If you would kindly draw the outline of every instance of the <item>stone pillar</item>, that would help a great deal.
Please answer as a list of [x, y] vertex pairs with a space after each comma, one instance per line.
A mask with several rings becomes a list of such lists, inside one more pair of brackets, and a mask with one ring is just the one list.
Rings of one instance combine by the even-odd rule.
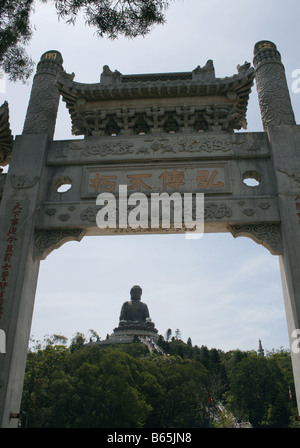
[[291, 125], [296, 124], [294, 114], [292, 107], [286, 79], [284, 66], [281, 61], [281, 56], [274, 43], [267, 41], [259, 41], [254, 48], [254, 57], [253, 62], [256, 74], [256, 83], [262, 120], [265, 132], [269, 125]]
[[298, 409], [298, 413], [300, 416], [300, 344], [297, 340], [298, 337], [300, 342], [300, 277], [299, 273], [300, 259], [300, 175], [299, 154], [300, 126], [269, 126], [268, 133], [272, 151], [272, 158], [274, 166], [274, 171], [277, 182], [279, 211], [281, 220], [281, 227], [283, 250], [283, 254], [280, 258], [280, 265], [289, 338], [290, 342], [293, 371]]
[[267, 41], [259, 41], [254, 48], [254, 58], [253, 62], [256, 73], [256, 80], [259, 102], [264, 130], [268, 133], [272, 154], [272, 161], [277, 185], [278, 203], [281, 222], [283, 253], [280, 257], [280, 266], [284, 296], [285, 306], [290, 344], [298, 410], [300, 415], [300, 351], [297, 345], [297, 336], [300, 332], [300, 279], [299, 275], [300, 255], [300, 178], [299, 153], [300, 127], [296, 125], [295, 119], [285, 74], [285, 70], [281, 60], [281, 56], [274, 43]]
[[0, 335], [5, 335], [5, 353], [0, 352], [0, 428], [17, 427], [23, 386], [24, 376], [39, 267], [39, 262], [33, 259], [35, 222], [35, 217], [38, 212], [41, 192], [44, 183], [46, 154], [49, 141], [53, 135], [59, 99], [59, 95], [55, 85], [56, 77], [62, 70], [62, 58], [58, 52], [48, 52], [43, 55], [37, 69], [37, 73], [34, 79], [23, 135], [16, 137], [0, 207]]
[[63, 69], [62, 65], [63, 61], [61, 54], [56, 51], [49, 51], [43, 54], [37, 66], [37, 70], [33, 82], [29, 104], [23, 130], [23, 134], [48, 134], [52, 138], [53, 138], [57, 113], [60, 95], [58, 89], [55, 84], [58, 76], [63, 73]]

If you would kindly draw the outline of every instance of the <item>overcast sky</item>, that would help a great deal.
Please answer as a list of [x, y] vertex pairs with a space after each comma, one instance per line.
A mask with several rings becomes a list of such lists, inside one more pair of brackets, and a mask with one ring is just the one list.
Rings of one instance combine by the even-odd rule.
[[[85, 237], [81, 242], [69, 242], [53, 252], [41, 264], [31, 332], [35, 339], [43, 339], [46, 334], [62, 334], [71, 339], [78, 330], [89, 337], [89, 330], [93, 329], [103, 338], [117, 326], [122, 303], [128, 299], [131, 286], [138, 283], [143, 289], [142, 300], [148, 304], [150, 315], [160, 334], [164, 335], [168, 328], [180, 330], [184, 341], [191, 337], [192, 343], [226, 351], [231, 349], [256, 350], [260, 338], [265, 350], [289, 346], [278, 258], [250, 239], [242, 237], [234, 239], [230, 234], [205, 234], [200, 240], [188, 240], [182, 235]], [[236, 74], [236, 66], [247, 61], [252, 63], [254, 44], [264, 39], [273, 41], [281, 52], [297, 122], [300, 114], [300, 95], [292, 92], [292, 71], [300, 68], [299, 43], [300, 0], [186, 0], [172, 3], [167, 13], [167, 24], [155, 28], [146, 38], [109, 40], [97, 38], [81, 19], [74, 28], [58, 21], [52, 5], [37, 5], [33, 19], [36, 29], [28, 51], [37, 63], [44, 51], [57, 50], [63, 55], [65, 71], [74, 72], [76, 81], [90, 83], [99, 82], [103, 64], [124, 74], [164, 72], [191, 71], [199, 65], [203, 67], [208, 59], [213, 59], [217, 78]], [[11, 127], [14, 135], [21, 135], [32, 82], [28, 85], [6, 83], [6, 92], [0, 95], [1, 104], [5, 99], [9, 102]], [[71, 123], [65, 104], [61, 102], [57, 122], [55, 139], [75, 138], [71, 135]], [[262, 131], [255, 85], [248, 106], [248, 131]]]

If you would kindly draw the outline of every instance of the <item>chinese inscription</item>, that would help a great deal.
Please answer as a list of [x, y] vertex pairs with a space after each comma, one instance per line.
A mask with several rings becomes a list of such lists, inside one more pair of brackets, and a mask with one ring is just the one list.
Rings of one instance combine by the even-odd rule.
[[144, 192], [167, 191], [171, 192], [176, 191], [183, 192], [192, 191], [202, 193], [216, 192], [221, 193], [226, 193], [231, 192], [229, 172], [229, 166], [225, 163], [217, 166], [213, 164], [209, 164], [204, 167], [193, 167], [158, 169], [154, 169], [143, 172], [137, 169], [133, 169], [127, 172], [121, 168], [117, 171], [110, 171], [106, 168], [85, 168], [82, 193], [82, 197], [95, 197], [102, 192], [117, 193], [119, 185], [127, 185], [128, 191], [133, 192]]
[[20, 202], [16, 202], [12, 209], [12, 213], [10, 221], [10, 226], [6, 235], [6, 247], [4, 252], [3, 263], [1, 267], [0, 295], [0, 319], [3, 314], [3, 308], [5, 292], [8, 285], [8, 280], [10, 273], [12, 265], [12, 257], [14, 253], [14, 246], [16, 241], [18, 240], [17, 233], [19, 221], [19, 216], [22, 212], [22, 208]]

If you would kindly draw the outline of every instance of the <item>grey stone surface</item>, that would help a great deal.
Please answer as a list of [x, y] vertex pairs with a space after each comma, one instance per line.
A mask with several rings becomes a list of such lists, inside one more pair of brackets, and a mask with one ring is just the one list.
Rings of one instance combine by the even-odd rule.
[[300, 353], [292, 348], [297, 339], [294, 332], [300, 328], [300, 278], [299, 274], [300, 256], [300, 216], [299, 212], [300, 202], [300, 194], [297, 173], [300, 167], [299, 156], [300, 126], [291, 126], [269, 126], [268, 133], [272, 147], [274, 170], [277, 178], [278, 198], [278, 203], [281, 219], [281, 228], [283, 249], [283, 253], [280, 257], [280, 265], [285, 304], [287, 319], [288, 332], [290, 340], [292, 361], [294, 374], [294, 379], [298, 405], [300, 410]]
[[0, 208], [0, 246], [1, 268], [0, 291], [0, 326], [6, 336], [6, 353], [0, 355], [0, 427], [16, 427], [19, 420], [15, 417], [19, 414], [28, 345], [39, 267], [39, 260], [34, 258], [34, 234], [36, 215], [39, 208], [41, 187], [44, 183], [46, 155], [49, 142], [49, 137], [53, 137], [59, 98], [59, 93], [54, 84], [58, 73], [62, 70], [62, 58], [58, 52], [47, 52], [41, 58], [33, 84], [23, 134], [15, 139], [8, 172], [5, 179]]
[[[44, 157], [48, 139], [47, 135], [25, 135], [16, 140], [9, 171], [7, 175], [0, 210], [0, 255], [1, 259], [0, 312], [0, 326], [6, 335], [6, 354], [0, 354], [0, 418], [2, 427], [15, 427], [18, 419], [10, 419], [10, 413], [17, 414], [19, 410], [22, 392], [24, 374], [36, 287], [39, 268], [39, 261], [33, 259], [33, 237], [37, 206], [39, 201], [39, 184], [42, 179], [45, 161]], [[29, 147], [31, 149], [24, 158], [24, 153]]]
[[52, 138], [54, 134], [55, 125], [60, 95], [57, 87], [55, 84], [58, 75], [63, 73], [62, 65], [63, 61], [61, 54], [57, 51], [48, 51], [41, 56], [33, 82], [28, 108], [23, 130], [23, 134], [41, 134], [46, 133]]
[[294, 114], [292, 107], [286, 79], [284, 66], [281, 61], [281, 56], [275, 44], [269, 41], [260, 41], [255, 45], [254, 52], [254, 58], [253, 62], [255, 69], [256, 82], [260, 107], [264, 129], [267, 130], [269, 125], [296, 125]]

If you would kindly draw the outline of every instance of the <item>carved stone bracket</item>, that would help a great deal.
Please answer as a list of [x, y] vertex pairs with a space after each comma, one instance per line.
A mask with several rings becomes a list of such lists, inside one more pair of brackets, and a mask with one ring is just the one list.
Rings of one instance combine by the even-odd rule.
[[58, 248], [68, 241], [81, 241], [82, 237], [85, 235], [86, 231], [81, 229], [50, 229], [44, 230], [36, 230], [34, 240], [34, 253], [35, 259], [44, 260], [53, 250]]
[[274, 255], [279, 255], [283, 253], [282, 242], [280, 224], [273, 223], [271, 224], [255, 224], [235, 225], [229, 226], [229, 230], [234, 237], [244, 236], [249, 237], [253, 240], [259, 244], [261, 244], [265, 247]]
[[[248, 63], [238, 67], [238, 74], [224, 78], [216, 78], [213, 64], [210, 59], [203, 68], [197, 67], [193, 72], [135, 75], [122, 75], [119, 71], [112, 72], [108, 66], [104, 66], [100, 83], [92, 84], [79, 83], [61, 76], [58, 77], [56, 84], [70, 113], [72, 121], [72, 131], [74, 135], [92, 136], [154, 134], [163, 132], [168, 133], [180, 133], [210, 131], [231, 132], [235, 129], [247, 128], [246, 113], [248, 100], [254, 78], [254, 70]], [[160, 107], [162, 97], [167, 106]]]
[[186, 105], [175, 107], [168, 111], [162, 108], [152, 107], [137, 110], [133, 108], [128, 109], [125, 107], [111, 111], [112, 110], [79, 111], [74, 122], [75, 133], [79, 135], [83, 134], [87, 136], [99, 136], [119, 134], [125, 135], [134, 134], [146, 134], [166, 132], [173, 132], [214, 131], [231, 131], [235, 128], [239, 128], [239, 119], [238, 112], [235, 105], [226, 105], [222, 105], [191, 107]]
[[11, 181], [12, 187], [16, 190], [33, 188], [31, 187], [35, 186], [39, 179], [39, 178], [37, 175], [34, 179], [30, 180], [26, 175], [22, 176], [18, 176], [12, 175], [11, 177]]

